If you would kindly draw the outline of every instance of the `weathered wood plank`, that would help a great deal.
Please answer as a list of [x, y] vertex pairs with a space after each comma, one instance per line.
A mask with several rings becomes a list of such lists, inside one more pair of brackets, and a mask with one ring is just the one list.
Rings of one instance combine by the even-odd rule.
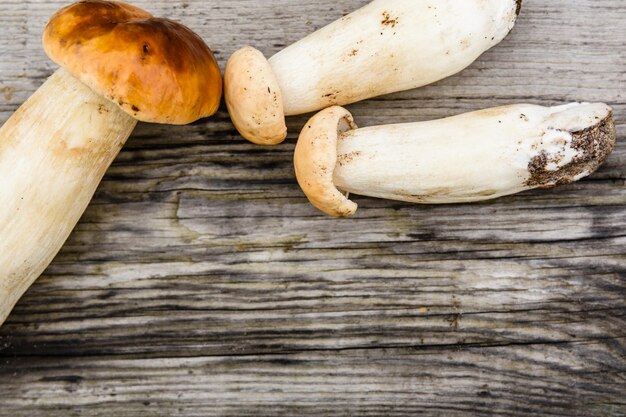
[[[626, 127], [626, 0], [525, 0], [524, 11], [512, 35], [463, 73], [428, 87], [349, 106], [361, 126], [430, 119], [512, 102], [550, 104], [579, 100], [608, 102], [614, 106], [620, 140], [611, 160], [597, 173], [580, 183], [555, 190], [536, 191], [477, 205], [421, 206], [356, 197], [362, 208], [354, 219], [339, 221], [327, 218], [308, 205], [295, 183], [291, 161], [295, 138], [306, 117], [291, 118], [289, 142], [272, 149], [258, 148], [240, 139], [224, 112], [188, 127], [141, 125], [110, 170], [87, 213], [54, 263], [23, 299], [0, 332], [0, 416], [105, 415], [399, 415], [450, 416], [473, 415], [620, 416], [626, 414], [626, 349], [626, 146], [623, 141]], [[368, 1], [364, 0], [322, 0], [307, 4], [286, 0], [233, 0], [228, 2], [143, 0], [134, 3], [155, 13], [184, 21], [212, 44], [221, 65], [240, 45], [251, 44], [270, 54]], [[4, 121], [55, 69], [42, 52], [39, 39], [47, 17], [67, 2], [54, 0], [4, 1], [0, 22], [0, 123]]]
[[445, 347], [432, 350], [387, 349], [300, 353], [292, 355], [178, 358], [155, 361], [150, 359], [66, 358], [53, 360], [35, 358], [7, 360], [6, 369], [13, 374], [14, 384], [0, 383], [8, 400], [5, 406], [15, 416], [107, 415], [202, 416], [291, 416], [295, 415], [370, 416], [388, 415], [479, 416], [621, 416], [626, 405], [622, 390], [626, 371], [623, 365], [624, 339], [609, 342], [587, 341], [554, 345], [537, 345], [470, 348]]

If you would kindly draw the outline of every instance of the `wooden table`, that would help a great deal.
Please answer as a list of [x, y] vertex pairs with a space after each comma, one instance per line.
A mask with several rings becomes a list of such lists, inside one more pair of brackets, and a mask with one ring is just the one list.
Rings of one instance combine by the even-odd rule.
[[[44, 276], [29, 290], [0, 331], [0, 416], [380, 416], [625, 416], [626, 408], [626, 0], [527, 0], [514, 33], [463, 73], [434, 85], [350, 106], [360, 126], [438, 118], [485, 107], [521, 102], [549, 105], [569, 101], [604, 101], [614, 105], [620, 140], [609, 162], [594, 176], [562, 189], [530, 192], [481, 205], [421, 206], [362, 198], [355, 219], [331, 220], [310, 206], [295, 183], [291, 160], [296, 137], [307, 117], [291, 118], [289, 141], [275, 148], [256, 147], [239, 138], [225, 111], [188, 127], [141, 125], [110, 170], [79, 226]], [[155, 13], [185, 22], [212, 45], [222, 67], [232, 51], [250, 43], [270, 55], [308, 33], [362, 5], [367, 0], [259, 0], [201, 1], [138, 0], [134, 3]], [[67, 2], [55, 0], [2, 0], [0, 19], [0, 119], [2, 123], [55, 69], [40, 47], [40, 34], [48, 16]]]

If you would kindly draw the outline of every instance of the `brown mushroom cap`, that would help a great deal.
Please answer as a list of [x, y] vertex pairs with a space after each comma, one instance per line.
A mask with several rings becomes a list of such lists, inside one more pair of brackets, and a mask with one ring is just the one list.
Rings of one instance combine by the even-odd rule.
[[44, 49], [50, 58], [92, 89], [117, 104], [126, 112], [140, 121], [157, 123], [186, 124], [215, 113], [219, 107], [222, 91], [222, 81], [220, 69], [211, 51], [201, 38], [185, 26], [167, 19], [155, 18], [143, 10], [120, 2], [101, 0], [86, 0], [71, 5], [57, 12], [46, 26], [43, 37]]
[[275, 145], [284, 141], [287, 136], [282, 94], [276, 77], [268, 61], [261, 52], [251, 47], [244, 47], [234, 53], [227, 63], [224, 76], [225, 90], [225, 100], [232, 122], [243, 137], [254, 143], [261, 145]]
[[324, 212], [334, 217], [349, 217], [357, 211], [357, 204], [351, 201], [335, 186], [333, 175], [338, 160], [337, 151], [337, 143], [341, 134], [357, 128], [352, 116], [345, 108], [334, 106], [321, 111], [310, 119], [303, 129], [298, 139], [294, 156], [294, 164], [297, 180], [302, 190], [313, 205]]

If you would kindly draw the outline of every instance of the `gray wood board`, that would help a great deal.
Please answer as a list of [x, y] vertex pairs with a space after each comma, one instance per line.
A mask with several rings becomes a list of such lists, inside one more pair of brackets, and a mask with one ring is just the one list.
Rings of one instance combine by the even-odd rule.
[[[296, 185], [291, 162], [295, 139], [307, 117], [289, 118], [289, 140], [277, 148], [259, 148], [239, 138], [223, 108], [215, 117], [182, 128], [141, 124], [110, 170], [80, 224], [45, 275], [27, 293], [0, 332], [0, 416], [138, 415], [233, 416], [284, 415], [339, 416], [403, 415], [408, 416], [626, 416], [626, 144], [626, 0], [527, 0], [512, 35], [462, 73], [428, 87], [348, 106], [361, 126], [432, 119], [487, 107], [522, 102], [550, 105], [572, 101], [605, 101], [614, 106], [620, 140], [609, 162], [590, 178], [560, 189], [535, 191], [478, 205], [422, 206], [356, 197], [361, 210], [350, 220], [331, 220], [310, 206]], [[325, 0], [302, 4], [293, 0], [171, 1], [134, 1], [154, 14], [181, 20], [208, 40], [222, 66], [235, 49], [250, 43], [269, 55], [363, 4], [365, 0]], [[67, 2], [3, 0], [0, 16], [0, 119], [2, 123], [55, 69], [40, 47], [41, 31], [49, 15]]]

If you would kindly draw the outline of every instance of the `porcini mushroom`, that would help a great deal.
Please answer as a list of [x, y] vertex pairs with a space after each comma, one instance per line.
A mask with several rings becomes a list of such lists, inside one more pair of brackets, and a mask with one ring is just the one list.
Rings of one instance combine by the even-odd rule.
[[46, 26], [43, 38], [44, 49], [51, 59], [63, 67], [53, 74], [0, 129], [0, 323], [4, 321], [18, 300], [49, 264], [62, 246], [87, 206], [105, 172], [124, 144], [138, 121], [175, 124], [185, 124], [216, 113], [221, 98], [222, 84], [220, 70], [210, 49], [195, 33], [180, 24], [166, 19], [154, 18], [147, 12], [123, 3], [99, 0], [88, 0], [73, 4], [57, 12]]
[[246, 47], [234, 53], [227, 64], [224, 77], [226, 103], [234, 124], [243, 137], [257, 144], [272, 145], [282, 142], [287, 136], [285, 117], [319, 110], [334, 105], [344, 105], [377, 96], [427, 85], [452, 75], [466, 68], [484, 52], [499, 43], [512, 29], [521, 7], [521, 0], [376, 0], [286, 48], [267, 60], [257, 49]]
[[556, 107], [545, 107], [534, 105], [512, 105], [474, 112], [435, 121], [372, 127], [358, 129], [349, 111], [337, 106], [326, 109], [311, 118], [298, 139], [294, 157], [296, 175], [301, 188], [314, 206], [334, 217], [346, 217], [355, 213], [358, 206], [343, 193], [351, 193], [373, 197], [426, 204], [463, 203], [492, 199], [535, 188], [548, 188], [573, 182], [591, 174], [603, 164], [613, 150], [616, 140], [616, 132], [611, 108], [604, 104], [573, 103]]

